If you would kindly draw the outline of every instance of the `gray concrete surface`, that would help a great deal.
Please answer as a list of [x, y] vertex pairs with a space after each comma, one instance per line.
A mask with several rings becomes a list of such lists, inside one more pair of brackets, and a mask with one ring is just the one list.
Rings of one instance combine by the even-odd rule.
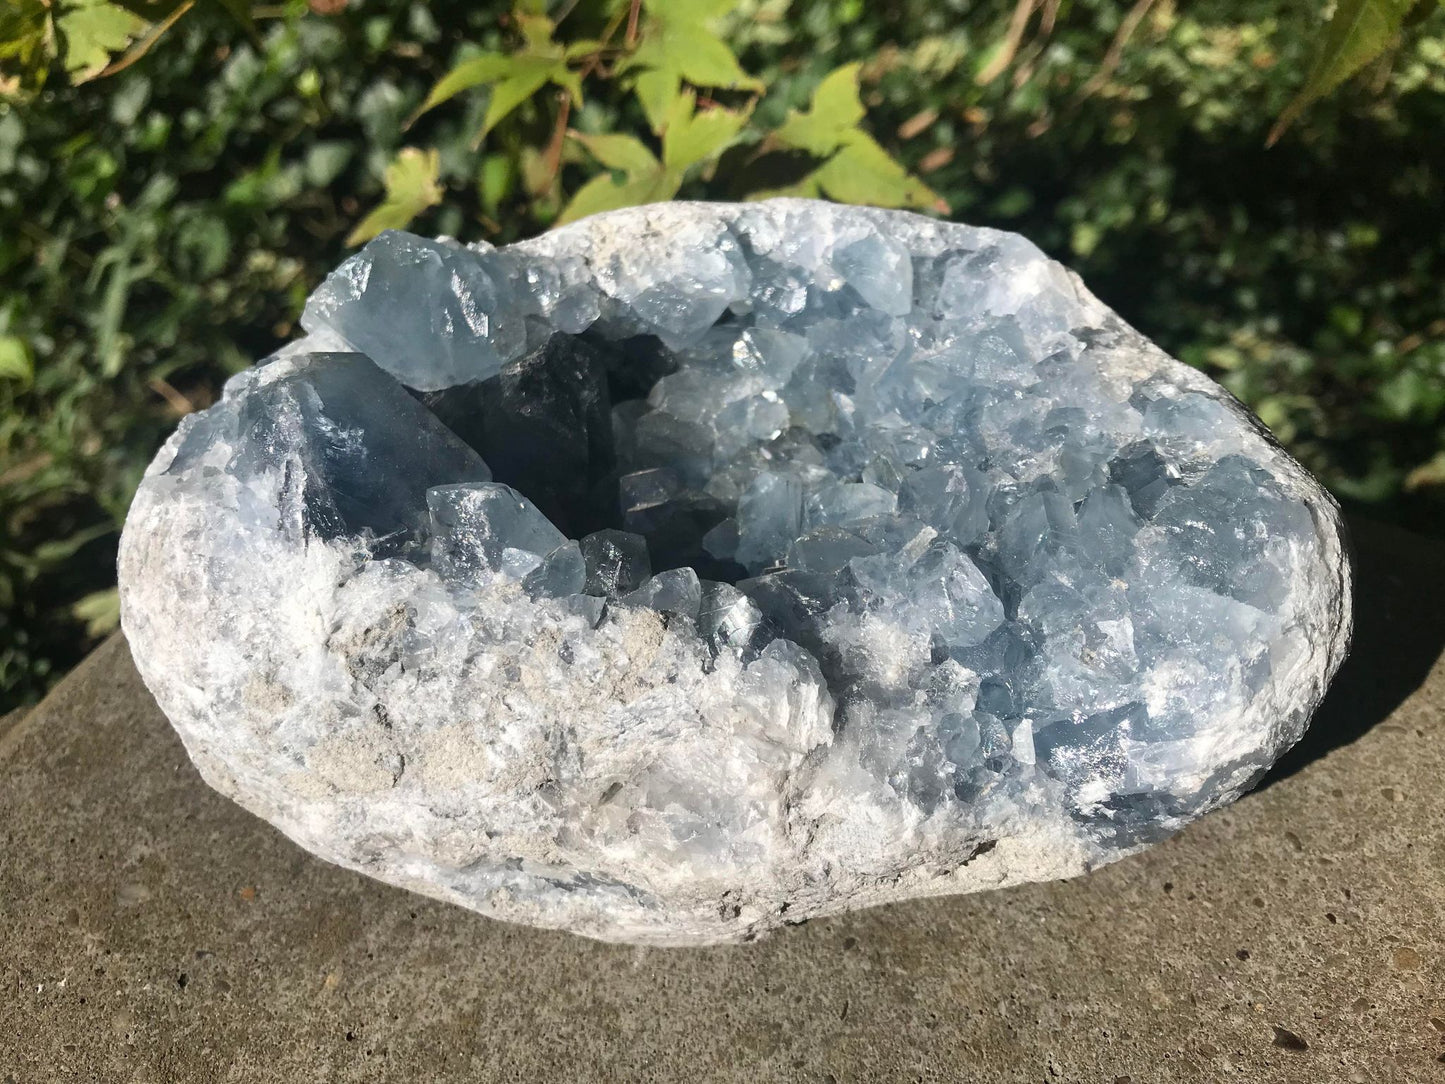
[[788, 929], [755, 946], [700, 950], [637, 950], [504, 925], [328, 867], [205, 787], [135, 674], [122, 639], [103, 646], [41, 706], [0, 733], [0, 1084], [64, 1081], [184, 1082], [443, 1081], [1099, 1081], [1109, 1084], [1186, 1081], [1445, 1081], [1445, 816], [1440, 808], [1445, 767], [1444, 561], [1435, 546], [1367, 526], [1358, 530], [1360, 642], [1306, 741], [1257, 792], [1147, 853], [1071, 882], [899, 905]]
[[7, 732], [20, 723], [28, 712], [27, 708], [16, 708], [0, 716], [0, 740], [2, 740]]

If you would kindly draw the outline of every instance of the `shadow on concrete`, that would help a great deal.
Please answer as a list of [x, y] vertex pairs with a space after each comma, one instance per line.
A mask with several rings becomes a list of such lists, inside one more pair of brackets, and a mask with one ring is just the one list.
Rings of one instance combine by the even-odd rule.
[[1355, 571], [1355, 629], [1352, 649], [1302, 740], [1275, 765], [1260, 784], [1261, 789], [1285, 778], [1334, 749], [1355, 741], [1387, 716], [1422, 683], [1445, 647], [1445, 545], [1383, 524], [1357, 518], [1350, 521]]

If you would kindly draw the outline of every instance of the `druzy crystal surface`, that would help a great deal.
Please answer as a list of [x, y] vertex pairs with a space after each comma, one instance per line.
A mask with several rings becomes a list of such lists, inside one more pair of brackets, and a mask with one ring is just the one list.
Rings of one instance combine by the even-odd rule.
[[1078, 873], [1158, 839], [1243, 792], [1302, 731], [1348, 643], [1349, 577], [1334, 503], [1224, 391], [1147, 343], [1022, 237], [902, 214], [783, 199], [752, 205], [674, 204], [604, 215], [503, 250], [388, 232], [340, 266], [307, 302], [303, 338], [232, 381], [219, 404], [187, 420], [153, 464], [126, 525], [121, 562], [124, 624], [143, 674], [207, 779], [323, 857], [496, 916], [619, 940], [682, 944], [748, 938], [777, 925], [878, 902]]

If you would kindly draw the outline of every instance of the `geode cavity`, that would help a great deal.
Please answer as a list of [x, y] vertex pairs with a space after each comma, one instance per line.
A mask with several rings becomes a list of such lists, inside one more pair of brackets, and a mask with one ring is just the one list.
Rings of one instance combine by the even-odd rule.
[[781, 924], [880, 902], [1076, 874], [1158, 839], [1244, 791], [1300, 735], [1348, 645], [1349, 571], [1334, 502], [1225, 391], [1154, 348], [1022, 237], [896, 213], [781, 199], [753, 205], [670, 204], [606, 214], [502, 250], [386, 233], [340, 267], [308, 301], [305, 337], [231, 382], [219, 404], [184, 421], [141, 484], [121, 544], [122, 619], [140, 670], [207, 780], [321, 857], [500, 918], [624, 941], [683, 944], [747, 938]]

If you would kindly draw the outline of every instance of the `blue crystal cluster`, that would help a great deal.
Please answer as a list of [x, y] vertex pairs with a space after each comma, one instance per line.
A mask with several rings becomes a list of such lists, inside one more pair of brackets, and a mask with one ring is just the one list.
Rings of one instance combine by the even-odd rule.
[[1263, 764], [1233, 762], [1219, 728], [1243, 716], [1300, 651], [1291, 585], [1320, 558], [1316, 512], [1262, 460], [1277, 454], [1223, 391], [1117, 355], [1132, 334], [1100, 306], [1083, 303], [1069, 275], [1020, 238], [959, 228], [943, 233], [904, 217], [801, 207], [785, 215], [741, 212], [663, 266], [616, 248], [538, 244], [498, 250], [387, 232], [347, 262], [310, 298], [303, 322], [312, 336], [257, 379], [241, 413], [196, 426], [171, 470], [205, 454], [223, 424], [243, 452], [227, 469], [239, 475], [301, 461], [291, 529], [434, 570], [454, 593], [510, 582], [537, 605], [549, 600], [596, 626], [621, 609], [643, 607], [747, 664], [781, 638], [812, 654], [836, 702], [834, 732], [858, 764], [924, 813], [950, 803], [986, 803], [1000, 788], [1053, 787], [1095, 839], [1126, 846], [1163, 832], [1229, 794]]

